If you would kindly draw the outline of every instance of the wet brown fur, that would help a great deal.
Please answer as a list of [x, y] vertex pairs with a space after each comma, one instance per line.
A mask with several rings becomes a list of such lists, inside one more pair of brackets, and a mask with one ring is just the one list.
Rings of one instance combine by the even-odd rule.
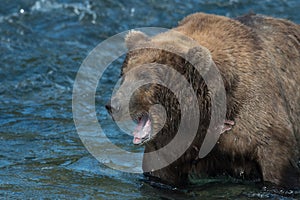
[[[225, 86], [227, 98], [227, 119], [235, 121], [235, 126], [229, 131], [221, 135], [214, 149], [204, 159], [196, 159], [203, 140], [203, 134], [207, 128], [209, 121], [209, 92], [200, 75], [192, 73], [189, 67], [181, 68], [186, 65], [184, 60], [178, 56], [159, 50], [146, 49], [142, 50], [133, 50], [129, 52], [122, 68], [122, 73], [126, 78], [126, 72], [138, 65], [148, 63], [160, 63], [170, 65], [191, 80], [201, 103], [200, 108], [202, 114], [198, 134], [190, 148], [177, 160], [166, 168], [148, 173], [165, 182], [176, 185], [184, 185], [188, 180], [188, 176], [191, 172], [207, 176], [229, 175], [238, 178], [252, 180], [260, 180], [289, 188], [300, 188], [299, 152], [300, 148], [300, 26], [286, 20], [251, 14], [232, 19], [226, 17], [197, 13], [184, 18], [174, 30], [193, 39], [209, 50], [213, 61], [221, 73]], [[168, 92], [167, 89], [152, 85], [145, 88], [141, 88], [133, 98], [131, 108], [135, 112], [148, 109], [150, 104], [163, 103], [169, 116], [178, 116], [180, 111], [175, 97], [171, 95], [158, 97], [157, 90]], [[139, 36], [140, 41], [136, 40], [136, 47], [146, 41], [156, 47], [173, 48], [184, 57], [193, 46], [173, 36], [171, 32], [167, 32], [146, 40], [144, 36]], [[169, 142], [175, 134], [179, 118], [174, 121], [169, 120], [156, 138], [146, 144], [145, 152], [157, 150]], [[160, 72], [150, 70], [144, 73], [154, 79], [162, 78]], [[134, 42], [129, 34], [131, 48]], [[144, 168], [147, 168], [147, 162], [153, 162], [144, 160]], [[159, 114], [154, 121], [159, 124]], [[172, 74], [167, 77], [172, 79]]]

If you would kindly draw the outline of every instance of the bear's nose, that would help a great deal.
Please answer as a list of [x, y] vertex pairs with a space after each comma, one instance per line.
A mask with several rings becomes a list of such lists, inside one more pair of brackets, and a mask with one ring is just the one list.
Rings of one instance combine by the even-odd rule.
[[105, 106], [105, 107], [110, 114], [118, 112], [120, 108], [119, 103], [117, 100], [115, 100], [108, 102]]
[[110, 114], [112, 113], [112, 108], [110, 104], [111, 103], [109, 103], [105, 105], [105, 107]]

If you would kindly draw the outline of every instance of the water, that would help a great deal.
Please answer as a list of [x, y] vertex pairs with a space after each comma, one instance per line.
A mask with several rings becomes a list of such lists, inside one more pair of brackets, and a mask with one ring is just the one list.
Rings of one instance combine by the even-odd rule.
[[[233, 17], [251, 11], [277, 17], [287, 18], [300, 24], [300, 0], [290, 0], [255, 1], [247, 0], [200, 0], [174, 1], [158, 0], [134, 1], [130, 0], [112, 1], [107, 0], [95, 1], [63, 0], [2, 0], [0, 10], [0, 116], [0, 198], [32, 199], [71, 199], [80, 198], [89, 199], [93, 198], [102, 199], [236, 199], [299, 199], [300, 195], [283, 195], [264, 191], [252, 184], [224, 182], [202, 186], [192, 186], [184, 190], [175, 190], [156, 188], [146, 183], [141, 175], [125, 173], [108, 168], [91, 156], [82, 143], [77, 134], [72, 117], [72, 89], [77, 70], [86, 56], [98, 43], [115, 34], [136, 27], [155, 26], [169, 28], [176, 25], [178, 21], [188, 14], [198, 11], [218, 14]], [[111, 122], [104, 110], [98, 109], [98, 118], [103, 121], [108, 135], [114, 143], [127, 150], [136, 150], [130, 143], [131, 138], [127, 135], [123, 135]], [[109, 78], [103, 79], [99, 90], [103, 91], [96, 99], [99, 104], [103, 103], [108, 99], [111, 92], [111, 87], [118, 76], [118, 70], [111, 70], [107, 72]], [[115, 62], [115, 68], [119, 66], [121, 62]]]

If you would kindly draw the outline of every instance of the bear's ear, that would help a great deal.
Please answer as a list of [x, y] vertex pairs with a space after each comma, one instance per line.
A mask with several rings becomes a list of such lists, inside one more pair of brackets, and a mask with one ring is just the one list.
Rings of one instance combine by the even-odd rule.
[[202, 75], [205, 75], [209, 69], [213, 62], [210, 51], [204, 47], [200, 46], [195, 46], [197, 47], [191, 47], [193, 48], [189, 49], [187, 54], [186, 55], [186, 61], [193, 65]]
[[126, 46], [128, 49], [132, 49], [136, 44], [142, 41], [148, 41], [149, 39], [149, 37], [144, 33], [140, 31], [131, 30], [125, 37], [125, 42]]

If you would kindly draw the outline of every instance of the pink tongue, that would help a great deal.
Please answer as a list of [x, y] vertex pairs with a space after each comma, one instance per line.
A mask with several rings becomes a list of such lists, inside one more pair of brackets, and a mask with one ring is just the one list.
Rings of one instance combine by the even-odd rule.
[[142, 118], [138, 123], [138, 124], [133, 133], [134, 138], [133, 141], [134, 144], [138, 144], [142, 143], [142, 140], [149, 135], [150, 135], [151, 128], [151, 124], [150, 120], [146, 118]]

